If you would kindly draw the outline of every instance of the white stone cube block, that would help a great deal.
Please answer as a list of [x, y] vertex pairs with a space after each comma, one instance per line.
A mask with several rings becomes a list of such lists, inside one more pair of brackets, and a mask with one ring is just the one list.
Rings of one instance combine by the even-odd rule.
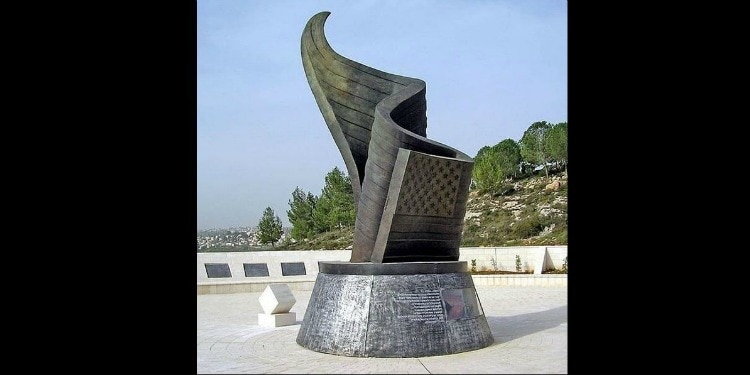
[[276, 327], [292, 325], [296, 323], [296, 313], [292, 312], [286, 313], [270, 314], [258, 313], [258, 322], [259, 326], [268, 327]]
[[259, 298], [259, 301], [265, 314], [269, 314], [288, 313], [291, 308], [296, 302], [296, 300], [287, 284], [269, 284]]

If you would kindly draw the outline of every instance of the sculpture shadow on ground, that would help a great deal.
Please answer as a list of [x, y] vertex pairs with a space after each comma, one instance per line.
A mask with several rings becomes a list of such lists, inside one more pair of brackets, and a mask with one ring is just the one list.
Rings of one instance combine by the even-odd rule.
[[490, 329], [495, 340], [493, 345], [499, 345], [522, 337], [528, 335], [556, 327], [562, 324], [566, 324], [568, 320], [567, 315], [568, 307], [567, 305], [543, 311], [503, 317], [493, 316], [486, 316]]

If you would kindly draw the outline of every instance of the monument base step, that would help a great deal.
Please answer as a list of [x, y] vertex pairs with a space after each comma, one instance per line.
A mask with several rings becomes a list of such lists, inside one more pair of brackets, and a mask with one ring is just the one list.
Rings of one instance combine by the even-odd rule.
[[494, 341], [465, 261], [439, 262], [377, 263], [321, 262], [313, 290], [296, 341], [300, 345], [312, 351], [352, 357], [419, 357], [452, 354], [480, 349], [491, 345]]

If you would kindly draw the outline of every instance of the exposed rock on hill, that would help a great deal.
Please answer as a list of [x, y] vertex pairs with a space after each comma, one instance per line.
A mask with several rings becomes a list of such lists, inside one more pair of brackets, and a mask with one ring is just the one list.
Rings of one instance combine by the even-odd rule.
[[477, 191], [470, 192], [467, 207], [462, 246], [505, 246], [528, 245], [560, 245], [567, 244], [567, 173], [549, 176], [537, 176], [514, 182], [513, 187], [504, 195], [481, 194]]

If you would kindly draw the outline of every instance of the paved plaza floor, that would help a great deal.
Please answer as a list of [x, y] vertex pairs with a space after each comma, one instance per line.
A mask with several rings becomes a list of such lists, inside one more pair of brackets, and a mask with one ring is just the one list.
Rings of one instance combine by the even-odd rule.
[[477, 286], [476, 289], [495, 341], [491, 346], [482, 349], [450, 355], [414, 358], [356, 358], [314, 352], [298, 345], [295, 340], [310, 297], [311, 291], [292, 291], [297, 303], [290, 309], [297, 314], [297, 324], [290, 326], [271, 328], [258, 326], [258, 313], [263, 312], [258, 299], [261, 293], [245, 293], [197, 295], [197, 374], [220, 373], [292, 373], [301, 374], [324, 373], [330, 374], [389, 373], [403, 374], [410, 373], [439, 373], [471, 374], [482, 373], [505, 374], [562, 374], [568, 371], [568, 295], [566, 287], [529, 287]]

